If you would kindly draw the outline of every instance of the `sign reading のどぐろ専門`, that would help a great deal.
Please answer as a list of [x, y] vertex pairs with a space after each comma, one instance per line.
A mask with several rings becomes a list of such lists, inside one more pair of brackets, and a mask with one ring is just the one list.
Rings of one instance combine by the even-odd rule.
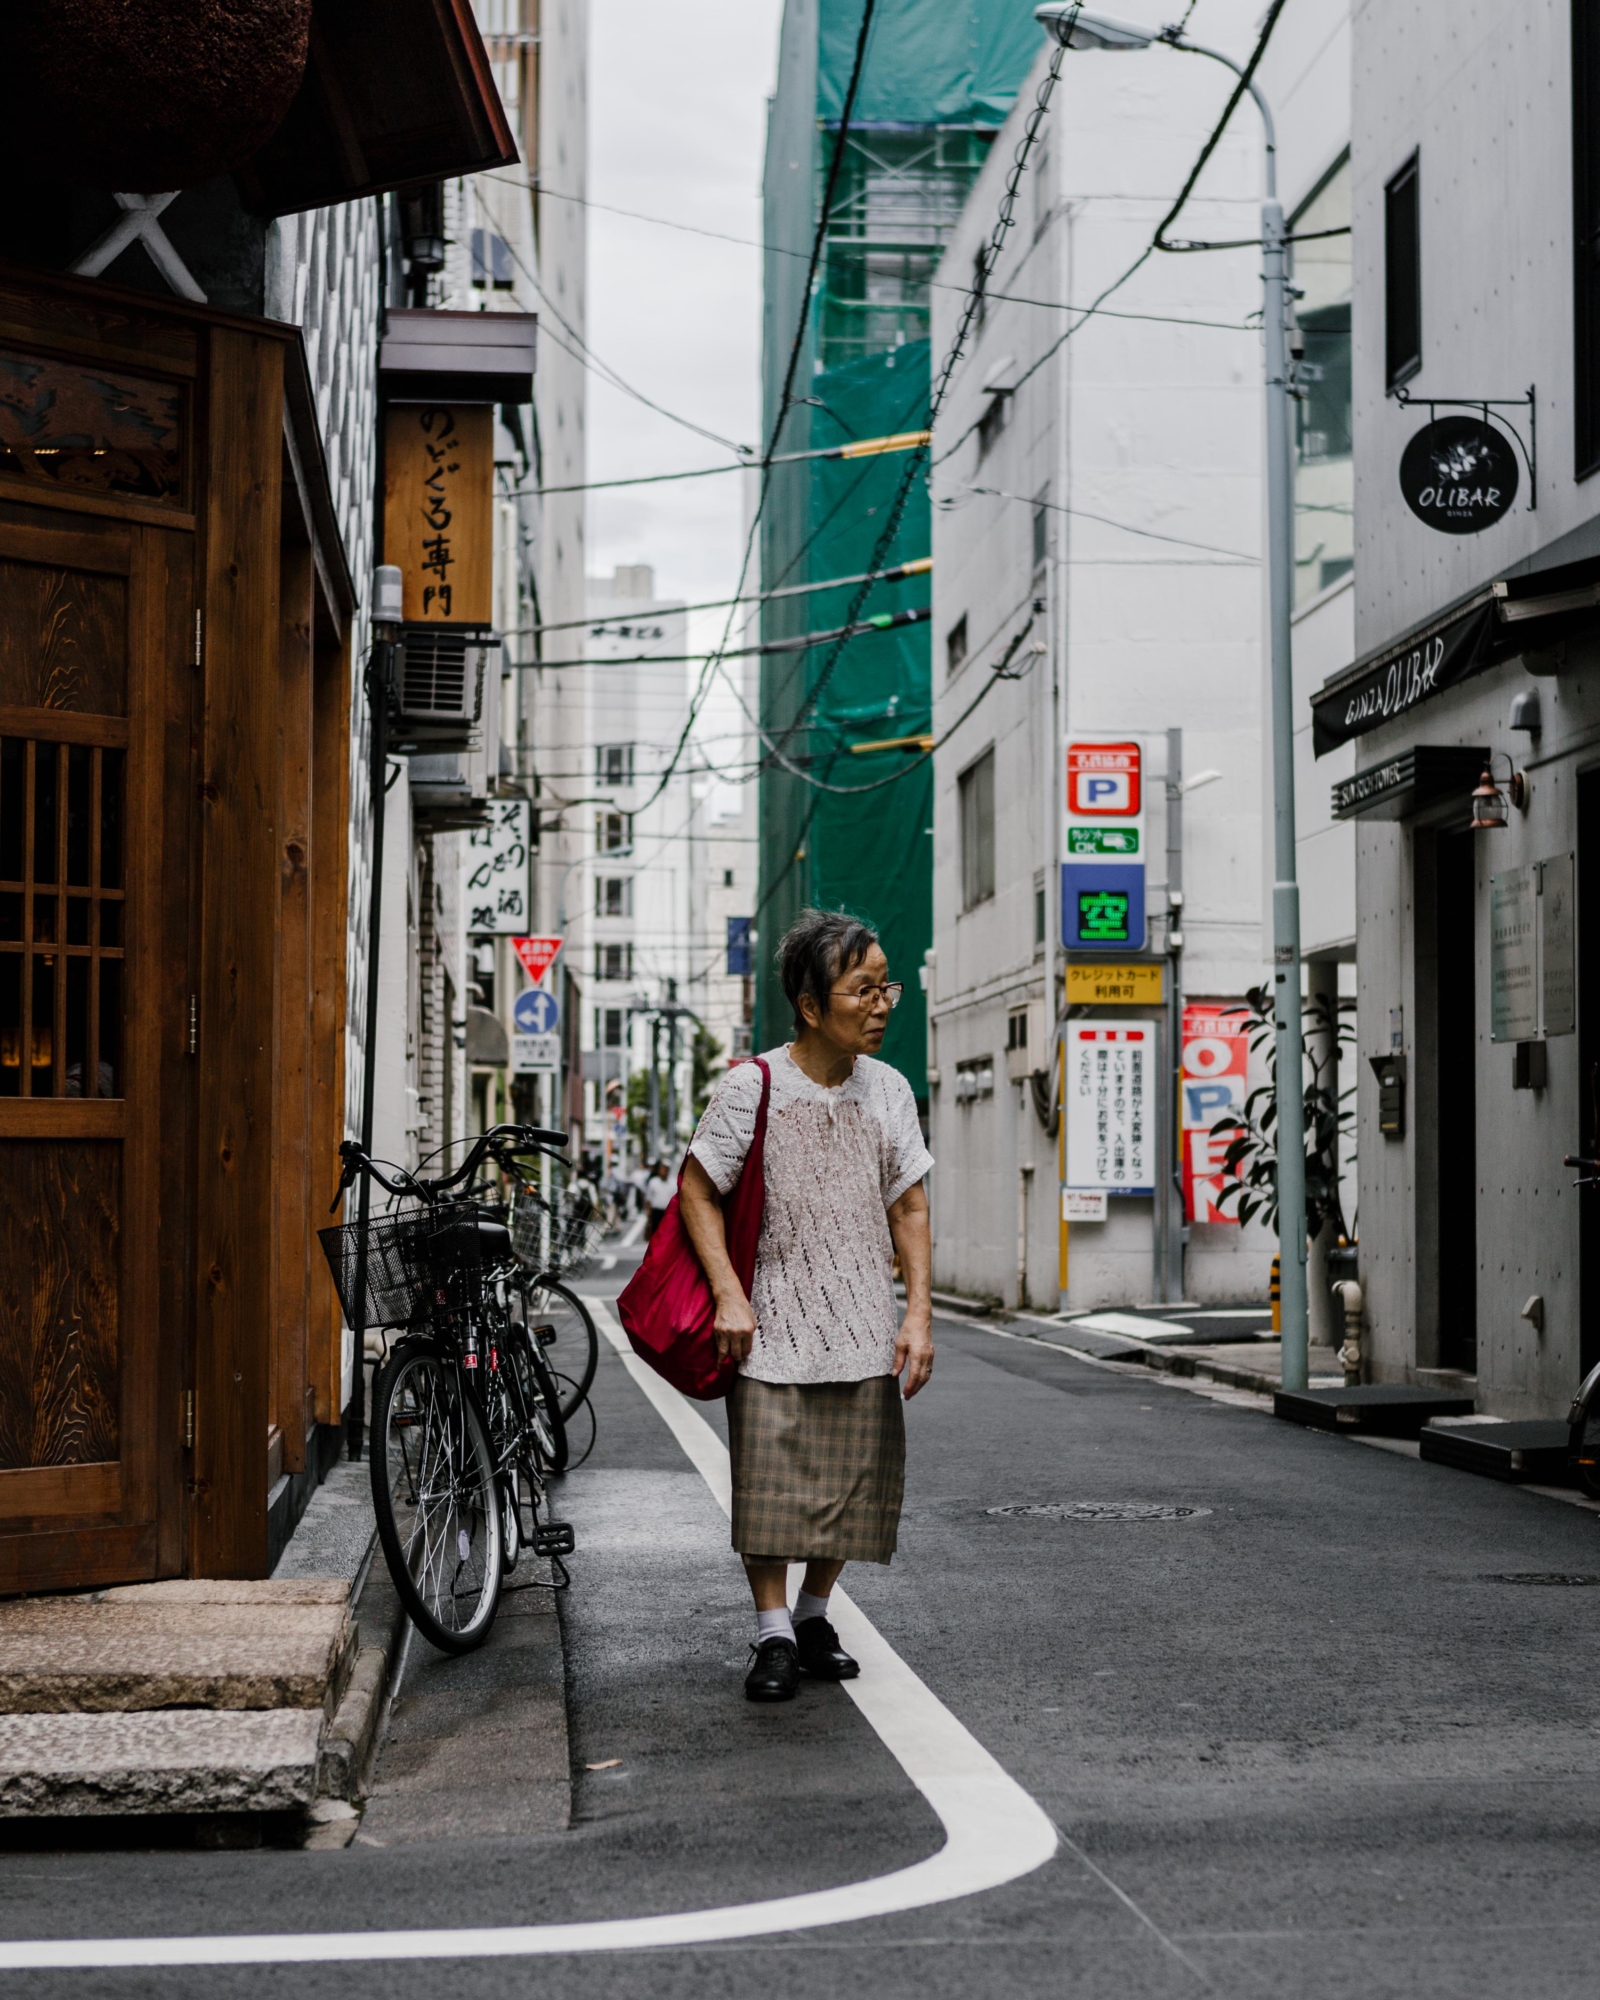
[[492, 623], [493, 505], [493, 409], [481, 405], [395, 404], [388, 409], [385, 432], [384, 562], [399, 566], [403, 577], [402, 617], [408, 623], [484, 627]]
[[1153, 1192], [1156, 1025], [1078, 1018], [1064, 1029], [1066, 1130], [1066, 1185], [1069, 1190], [1103, 1190], [1110, 1194], [1139, 1194]]
[[1474, 534], [1498, 522], [1510, 509], [1518, 491], [1519, 471], [1514, 449], [1506, 435], [1483, 417], [1458, 415], [1434, 419], [1410, 440], [1400, 460], [1400, 487], [1407, 505], [1425, 524], [1448, 534]]

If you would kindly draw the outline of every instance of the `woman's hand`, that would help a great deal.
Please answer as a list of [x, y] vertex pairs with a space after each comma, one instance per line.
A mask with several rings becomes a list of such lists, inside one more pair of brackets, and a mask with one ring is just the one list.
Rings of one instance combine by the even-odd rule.
[[717, 1294], [714, 1337], [718, 1361], [731, 1358], [741, 1363], [750, 1353], [756, 1328], [756, 1319], [745, 1293], [735, 1280], [731, 1286]]
[[933, 1367], [934, 1353], [930, 1318], [925, 1314], [909, 1309], [901, 1324], [895, 1345], [893, 1373], [898, 1376], [903, 1373], [902, 1394], [907, 1401], [914, 1396], [930, 1379]]

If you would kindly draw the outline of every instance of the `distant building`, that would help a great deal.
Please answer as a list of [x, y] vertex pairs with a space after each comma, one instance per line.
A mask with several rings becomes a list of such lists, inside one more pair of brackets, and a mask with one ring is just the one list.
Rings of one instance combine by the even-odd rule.
[[[1076, 317], [1144, 251], [1226, 99], [1226, 78], [1213, 64], [1159, 46], [1140, 52], [1070, 51], [933, 444], [934, 934], [927, 971], [936, 1276], [956, 1290], [1074, 1308], [1181, 1299], [1265, 1302], [1273, 1241], [1264, 1227], [1217, 1219], [1218, 1177], [1184, 1200], [1184, 1143], [1203, 1169], [1221, 1098], [1178, 1094], [1186, 1004], [1225, 1020], [1269, 974], [1261, 436], [1260, 259], [1252, 248], [1152, 258], [1090, 318]], [[1335, 321], [1348, 310], [1337, 254], [1301, 273], [1319, 332], [1319, 439], [1301, 431], [1297, 490], [1304, 574], [1295, 645], [1336, 654], [1349, 591], [1349, 446]], [[1278, 27], [1280, 185], [1291, 211], [1310, 201], [1333, 214], [1345, 190], [1347, 59], [1342, 34], [1301, 29], [1291, 9]], [[949, 349], [1048, 55], [1041, 39], [1032, 72], [970, 195], [932, 288], [934, 353]], [[1248, 102], [1235, 116], [1175, 234], [1220, 242], [1259, 234], [1263, 128]], [[1138, 745], [1142, 799], [1128, 802], [1127, 832], [1081, 815], [1065, 845], [1077, 770], [1101, 743]], [[1328, 984], [1352, 949], [1352, 898], [1338, 833], [1306, 909], [1308, 957], [1329, 959]], [[1142, 1093], [1126, 1114], [1127, 1159], [1074, 1153], [1093, 1078]], [[1207, 18], [1204, 37], [1243, 59], [1259, 12], [1239, 1]], [[1115, 892], [1095, 923], [1078, 906], [1104, 861]], [[1240, 1051], [1237, 1099], [1262, 1078]], [[1133, 973], [1094, 986], [1096, 965]]]
[[[786, 0], [765, 160], [764, 428], [781, 452], [814, 451], [924, 427], [930, 394], [930, 283], [968, 191], [1040, 42], [1029, 0], [896, 0], [877, 9], [835, 183], [816, 293], [805, 295], [809, 254], [838, 139], [862, 10], [841, 0]], [[918, 751], [930, 720], [929, 633], [922, 623], [765, 658], [759, 709], [767, 739], [760, 785], [759, 965], [755, 991], [757, 1046], [770, 1045], [792, 1032], [769, 949], [803, 905], [847, 906], [879, 927], [894, 971], [909, 984], [882, 1051], [924, 1096], [925, 1013], [917, 972], [931, 937], [931, 768]], [[854, 577], [869, 569], [893, 509], [903, 517], [880, 561], [891, 566], [928, 555], [927, 493], [920, 464], [903, 455], [776, 467], [761, 520], [760, 575], [766, 590]], [[768, 643], [839, 628], [859, 598], [850, 582], [766, 603], [761, 634]], [[877, 586], [859, 606], [862, 616], [926, 608], [927, 580], [920, 576]]]

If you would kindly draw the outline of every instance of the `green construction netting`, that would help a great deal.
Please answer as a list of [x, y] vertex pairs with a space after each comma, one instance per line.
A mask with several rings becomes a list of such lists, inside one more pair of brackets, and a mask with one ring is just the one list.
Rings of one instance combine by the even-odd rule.
[[[897, 783], [847, 796], [823, 792], [779, 767], [762, 778], [758, 1018], [760, 1046], [788, 1037], [790, 1016], [771, 966], [772, 946], [805, 905], [851, 909], [880, 930], [894, 975], [906, 983], [906, 996], [892, 1020], [882, 1053], [909, 1077], [918, 1096], [925, 1095], [925, 1004], [918, 973], [932, 936], [932, 765], [912, 752], [853, 753], [851, 745], [924, 733], [930, 726], [930, 654], [926, 625], [860, 637], [845, 647], [818, 693], [830, 648], [770, 657], [763, 663], [761, 704], [767, 732], [779, 739], [811, 705], [805, 724], [785, 744], [785, 755], [824, 782], [859, 787], [903, 770]], [[763, 573], [770, 585], [789, 564], [785, 581], [855, 574], [866, 569], [909, 457], [886, 456], [784, 468], [767, 504]], [[812, 439], [876, 436], [921, 426], [929, 395], [929, 345], [923, 340], [812, 377]], [[769, 606], [762, 627], [768, 640], [842, 624], [854, 592], [843, 587]], [[931, 530], [926, 487], [917, 480], [887, 564], [927, 555]], [[930, 582], [921, 577], [878, 587], [863, 609], [867, 615], [927, 604]]]
[[[879, 0], [851, 121], [862, 126], [1001, 125], [1018, 90], [1045, 39], [1032, 13], [1034, 0]], [[838, 122], [854, 59], [864, 0], [821, 0], [816, 114], [826, 123]]]

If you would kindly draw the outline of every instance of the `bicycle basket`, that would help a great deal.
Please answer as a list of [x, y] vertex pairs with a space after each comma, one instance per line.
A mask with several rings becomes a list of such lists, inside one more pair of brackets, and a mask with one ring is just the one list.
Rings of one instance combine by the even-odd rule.
[[562, 1276], [581, 1275], [596, 1252], [603, 1230], [603, 1221], [590, 1191], [580, 1183], [557, 1189], [548, 1205], [531, 1190], [519, 1190], [514, 1204], [511, 1226], [513, 1248], [520, 1261], [530, 1269]]
[[[519, 1261], [530, 1269], [541, 1270], [546, 1268], [544, 1227], [548, 1212], [540, 1198], [529, 1189], [519, 1188], [516, 1192], [511, 1211], [510, 1227], [513, 1251]], [[554, 1224], [552, 1220], [551, 1233], [554, 1238]]]
[[357, 1314], [361, 1227], [359, 1222], [323, 1229], [319, 1233], [347, 1322], [367, 1327], [404, 1326], [425, 1318], [436, 1305], [458, 1306], [476, 1293], [484, 1263], [484, 1219], [476, 1205], [463, 1203], [437, 1208], [414, 1206], [369, 1219], [367, 1230], [366, 1312]]

